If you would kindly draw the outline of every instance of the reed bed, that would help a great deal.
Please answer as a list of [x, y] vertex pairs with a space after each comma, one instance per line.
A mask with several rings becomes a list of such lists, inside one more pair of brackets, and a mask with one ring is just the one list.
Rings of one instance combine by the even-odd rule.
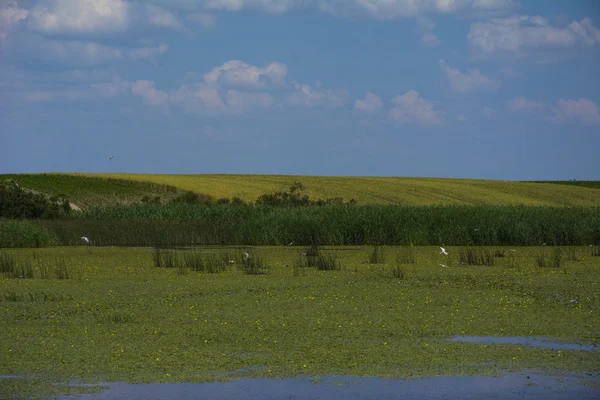
[[96, 245], [203, 245], [282, 245], [292, 242], [298, 245], [309, 245], [317, 234], [321, 245], [457, 245], [468, 246], [539, 245], [543, 243], [550, 245], [586, 245], [600, 242], [600, 207], [565, 208], [559, 207], [493, 206], [411, 206], [339, 205], [286, 208], [281, 207], [228, 205], [211, 206], [179, 204], [171, 205], [156, 205], [149, 204], [114, 207], [100, 207], [77, 213], [70, 219], [39, 222], [42, 227], [56, 236], [63, 245], [83, 244], [81, 236], [89, 237]]

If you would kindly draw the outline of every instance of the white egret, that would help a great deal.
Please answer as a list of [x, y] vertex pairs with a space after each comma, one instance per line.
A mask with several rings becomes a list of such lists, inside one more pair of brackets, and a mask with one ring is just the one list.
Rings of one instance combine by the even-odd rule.
[[244, 254], [244, 257], [247, 262], [251, 257], [246, 251]]
[[448, 254], [444, 248], [442, 247], [440, 247], [441, 250], [440, 254], [448, 255]]
[[447, 267], [447, 265], [443, 264], [438, 264], [442, 267]]
[[84, 236], [82, 236], [81, 239], [83, 239], [83, 240], [87, 242], [85, 243], [89, 243], [89, 238], [88, 238]]

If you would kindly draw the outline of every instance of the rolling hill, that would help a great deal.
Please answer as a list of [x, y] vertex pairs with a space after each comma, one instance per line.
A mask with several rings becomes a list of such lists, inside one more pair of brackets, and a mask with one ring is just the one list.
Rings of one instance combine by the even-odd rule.
[[187, 175], [112, 173], [51, 173], [45, 174], [0, 174], [0, 181], [15, 179], [22, 187], [50, 194], [64, 194], [75, 204], [84, 207], [105, 204], [125, 204], [139, 201], [144, 196], [159, 196], [166, 201], [184, 190], [208, 194], [216, 198], [237, 196], [248, 202], [253, 202], [262, 194], [288, 189], [296, 180], [302, 183], [311, 199], [341, 197], [345, 200], [355, 199], [360, 204], [450, 205], [479, 205], [483, 204], [504, 205], [561, 206], [600, 206], [600, 189], [594, 187], [595, 181], [587, 187], [562, 183], [558, 181], [550, 183], [468, 179], [389, 177], [350, 177], [271, 175], [232, 175], [210, 174]]

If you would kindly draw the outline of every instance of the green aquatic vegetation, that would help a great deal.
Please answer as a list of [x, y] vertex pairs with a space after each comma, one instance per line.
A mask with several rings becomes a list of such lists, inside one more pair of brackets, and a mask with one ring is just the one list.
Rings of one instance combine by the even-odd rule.
[[[38, 380], [16, 390], [20, 393], [41, 391], [39, 383], [74, 381], [92, 383], [112, 381], [145, 382], [195, 382], [243, 376], [260, 377], [286, 377], [304, 375], [347, 375], [409, 378], [436, 375], [487, 374], [528, 369], [552, 372], [597, 372], [598, 351], [557, 350], [502, 344], [449, 342], [451, 336], [537, 336], [597, 344], [600, 337], [599, 300], [600, 258], [590, 256], [585, 247], [574, 249], [582, 255], [578, 261], [563, 260], [563, 269], [537, 267], [536, 255], [549, 248], [508, 247], [509, 255], [486, 267], [458, 264], [460, 247], [444, 246], [450, 255], [440, 255], [438, 247], [413, 247], [414, 264], [362, 264], [372, 247], [320, 247], [319, 254], [334, 254], [342, 269], [322, 270], [303, 264], [302, 247], [198, 247], [191, 249], [168, 249], [180, 260], [195, 252], [224, 264], [224, 253], [235, 254], [232, 267], [219, 272], [178, 274], [177, 268], [156, 268], [153, 258], [154, 248], [80, 247], [37, 249], [35, 259], [31, 249], [9, 250], [16, 263], [31, 261], [34, 273], [33, 279], [2, 278], [0, 282], [0, 375], [28, 375]], [[247, 275], [238, 260], [245, 251], [269, 266], [266, 274]], [[43, 280], [37, 265], [54, 264], [62, 259], [74, 278], [61, 281], [51, 272]], [[397, 260], [403, 250], [392, 246], [385, 248], [388, 261]]]

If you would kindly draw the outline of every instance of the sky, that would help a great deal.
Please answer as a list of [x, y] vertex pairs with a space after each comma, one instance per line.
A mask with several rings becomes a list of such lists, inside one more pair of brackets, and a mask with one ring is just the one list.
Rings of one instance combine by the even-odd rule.
[[53, 172], [118, 172], [171, 174], [254, 174], [437, 177], [513, 180], [600, 179], [600, 0], [45, 0], [0, 0], [0, 173]]

